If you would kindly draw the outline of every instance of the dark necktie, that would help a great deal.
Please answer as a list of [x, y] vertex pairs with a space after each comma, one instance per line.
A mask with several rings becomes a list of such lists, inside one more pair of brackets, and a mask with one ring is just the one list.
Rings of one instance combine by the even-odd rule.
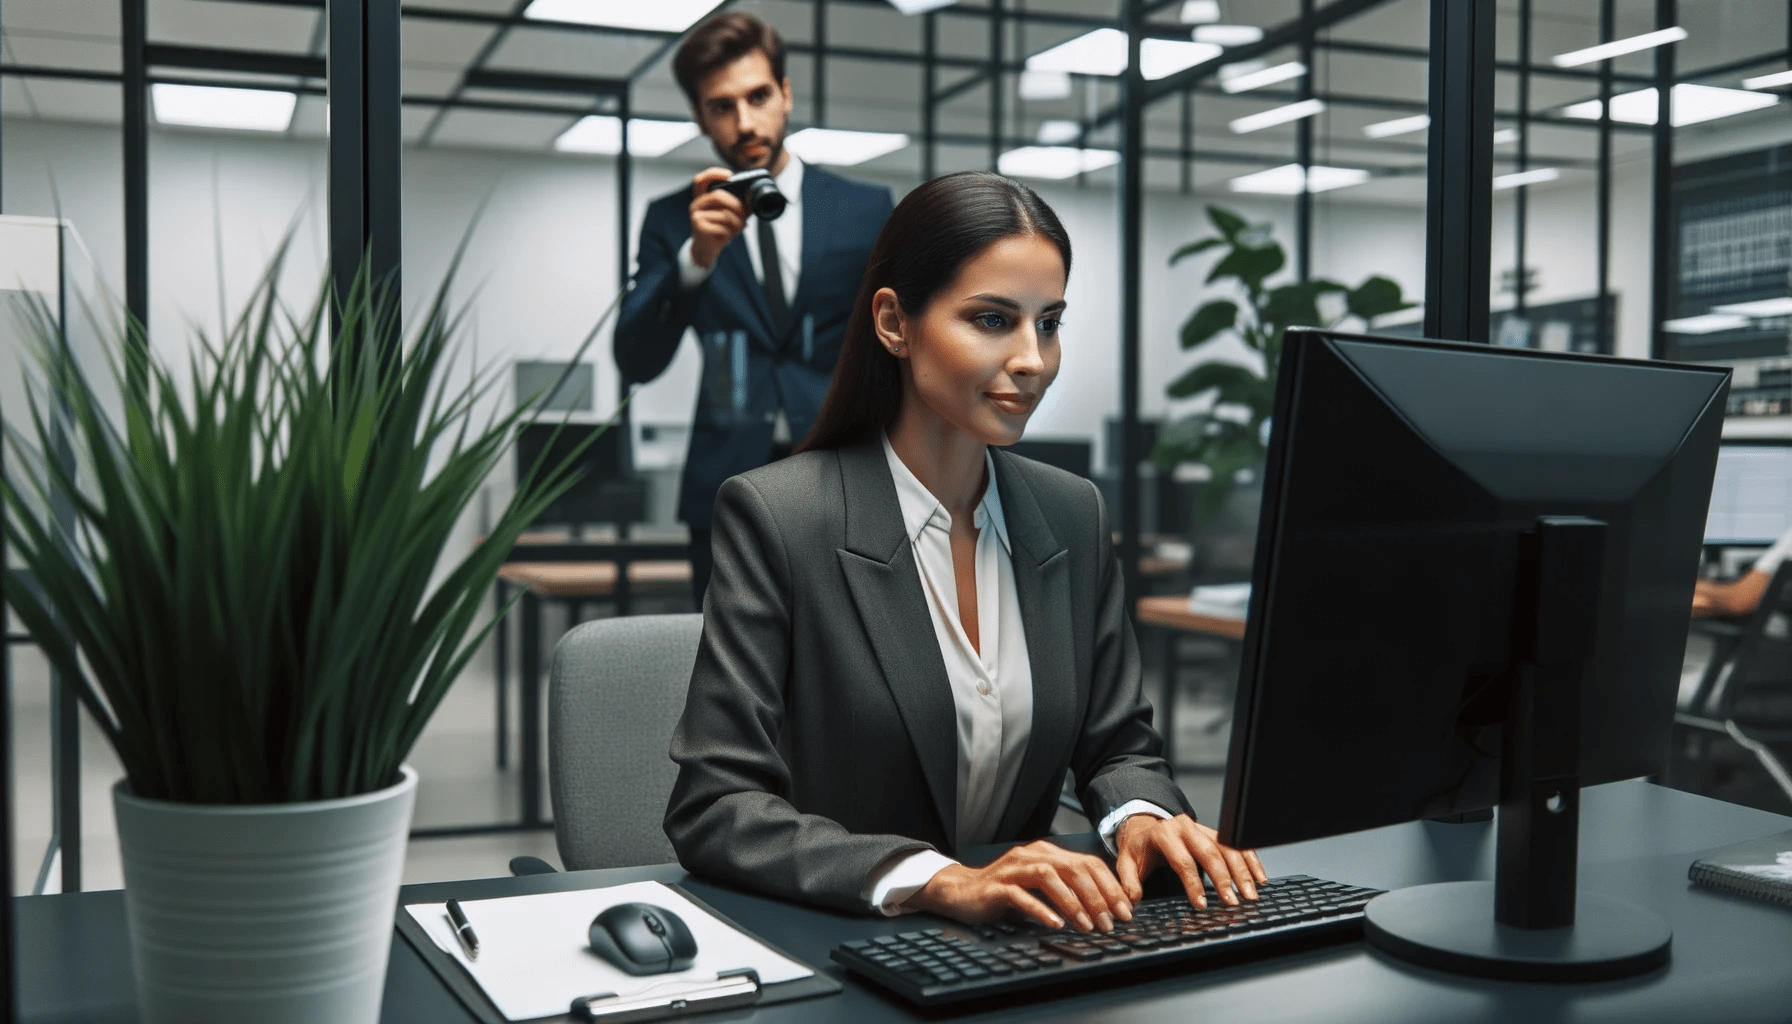
[[763, 273], [763, 287], [775, 327], [781, 330], [787, 317], [788, 310], [782, 280], [781, 267], [775, 235], [771, 224], [762, 218], [756, 218], [758, 237]]

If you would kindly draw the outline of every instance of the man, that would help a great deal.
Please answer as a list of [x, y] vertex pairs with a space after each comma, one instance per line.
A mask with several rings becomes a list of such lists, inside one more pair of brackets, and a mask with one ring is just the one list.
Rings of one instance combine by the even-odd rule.
[[[723, 480], [786, 454], [807, 432], [822, 403], [870, 249], [893, 206], [888, 188], [850, 182], [804, 163], [783, 146], [793, 102], [782, 41], [773, 28], [749, 14], [730, 10], [702, 24], [683, 42], [673, 62], [675, 77], [691, 102], [696, 122], [727, 167], [705, 169], [689, 187], [651, 203], [642, 227], [637, 274], [614, 336], [614, 357], [626, 383], [654, 380], [670, 364], [685, 330], [693, 327], [705, 361], [681, 484], [679, 516], [690, 528], [694, 595], [700, 608], [711, 570], [710, 529], [714, 499]], [[739, 197], [713, 186], [737, 171], [767, 169], [790, 204], [782, 217], [770, 223], [751, 216]]]
[[1692, 612], [1694, 617], [1744, 617], [1753, 614], [1760, 602], [1773, 575], [1792, 552], [1792, 529], [1788, 529], [1753, 565], [1749, 572], [1732, 581], [1696, 580]]

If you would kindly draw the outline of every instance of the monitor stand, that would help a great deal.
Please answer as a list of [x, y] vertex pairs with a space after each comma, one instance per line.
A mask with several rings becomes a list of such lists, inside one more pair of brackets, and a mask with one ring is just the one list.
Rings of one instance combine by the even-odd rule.
[[1422, 885], [1390, 892], [1370, 902], [1365, 911], [1365, 939], [1383, 952], [1420, 965], [1454, 973], [1509, 980], [1565, 982], [1611, 980], [1650, 971], [1668, 963], [1672, 930], [1663, 918], [1642, 906], [1577, 888], [1578, 774], [1583, 681], [1595, 646], [1606, 523], [1575, 517], [1542, 517], [1526, 536], [1515, 644], [1519, 654], [1503, 736], [1495, 880]]

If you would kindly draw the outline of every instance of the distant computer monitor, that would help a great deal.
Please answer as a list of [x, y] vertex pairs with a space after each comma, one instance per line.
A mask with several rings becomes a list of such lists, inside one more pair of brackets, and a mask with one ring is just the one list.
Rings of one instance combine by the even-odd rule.
[[1575, 891], [1579, 787], [1656, 773], [1666, 753], [1725, 402], [1727, 369], [1304, 331], [1289, 331], [1280, 367], [1220, 832], [1233, 846], [1267, 846], [1500, 806], [1497, 880], [1443, 896], [1422, 885], [1372, 902], [1364, 933], [1383, 950], [1443, 969], [1505, 977], [1570, 979], [1619, 976], [1666, 962], [1667, 924], [1639, 907]]
[[545, 525], [629, 524], [646, 520], [645, 486], [633, 475], [628, 429], [623, 425], [541, 422], [524, 425], [516, 445], [516, 478], [520, 483], [546, 450], [548, 460], [543, 469], [558, 465], [587, 438], [597, 434], [579, 458], [580, 476], [565, 493], [548, 506], [535, 523]]
[[1028, 438], [1014, 443], [1007, 448], [1011, 453], [1056, 467], [1086, 478], [1090, 478], [1092, 457], [1091, 453], [1092, 443], [1085, 439], [1063, 438]]
[[1713, 545], [1770, 545], [1792, 526], [1792, 439], [1752, 440], [1726, 439], [1719, 451], [1704, 542]]

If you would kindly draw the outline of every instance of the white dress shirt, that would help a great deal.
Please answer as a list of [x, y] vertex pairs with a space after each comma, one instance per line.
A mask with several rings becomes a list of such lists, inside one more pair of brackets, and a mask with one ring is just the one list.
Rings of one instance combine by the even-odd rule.
[[[785, 212], [770, 224], [777, 244], [782, 281], [787, 304], [794, 305], [800, 275], [803, 240], [803, 215], [802, 192], [805, 164], [793, 153], [789, 153], [785, 169], [773, 179], [788, 202]], [[690, 291], [705, 283], [714, 271], [714, 263], [706, 268], [696, 264], [692, 255], [694, 239], [686, 239], [677, 254], [681, 289]], [[764, 274], [756, 223], [750, 218], [741, 235], [747, 247], [750, 263], [756, 280], [763, 284]]]
[[[959, 848], [992, 843], [1017, 781], [1030, 737], [1033, 699], [1030, 663], [1011, 561], [1011, 550], [991, 456], [986, 452], [986, 487], [973, 515], [978, 534], [974, 557], [979, 643], [973, 648], [961, 623], [950, 540], [952, 520], [948, 511], [896, 454], [886, 435], [883, 444], [956, 708], [957, 732], [957, 844]], [[870, 877], [863, 893], [871, 907], [892, 916], [941, 869], [957, 862], [935, 851], [920, 851], [894, 858]], [[1147, 801], [1131, 801], [1105, 818], [1098, 829], [1107, 841], [1124, 817], [1137, 812], [1169, 817], [1169, 813]]]

